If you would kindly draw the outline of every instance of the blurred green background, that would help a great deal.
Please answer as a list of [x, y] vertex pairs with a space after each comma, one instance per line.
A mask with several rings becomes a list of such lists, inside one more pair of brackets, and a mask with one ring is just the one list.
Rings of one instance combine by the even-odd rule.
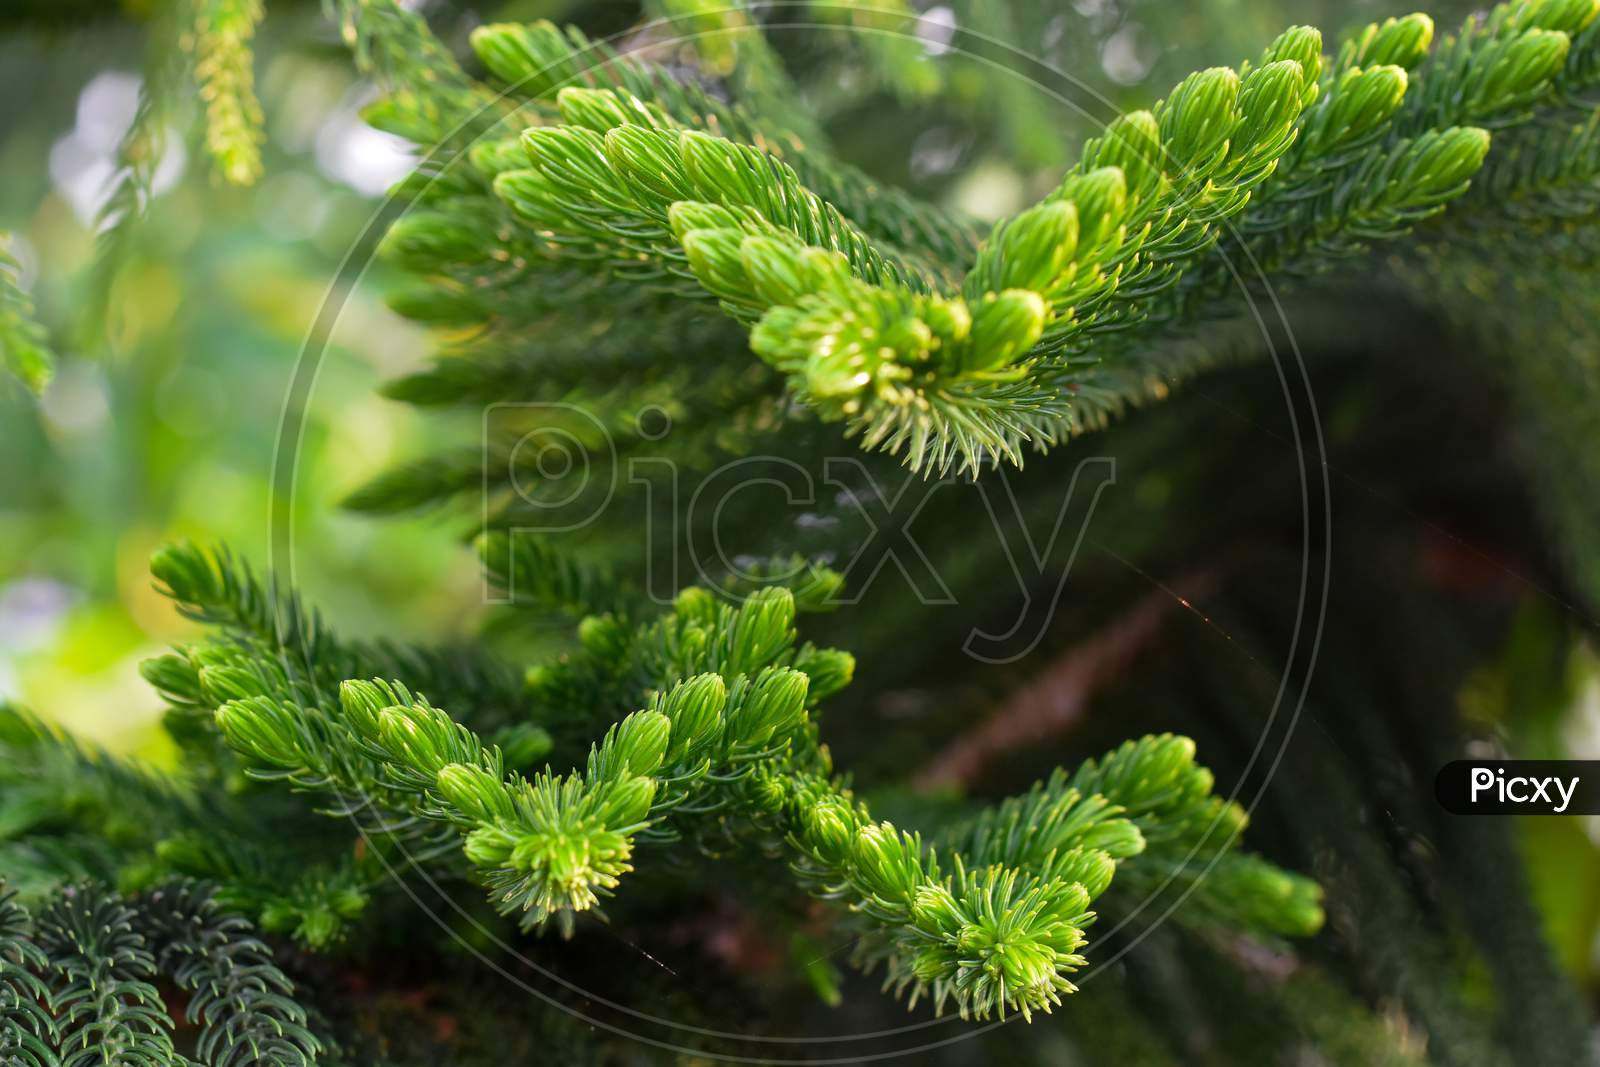
[[[370, 96], [314, 7], [292, 5], [271, 15], [256, 71], [268, 116], [267, 174], [253, 189], [222, 186], [185, 131], [175, 131], [156, 174], [160, 194], [130, 233], [126, 258], [112, 280], [104, 339], [81, 320], [98, 284], [96, 217], [114, 182], [113, 153], [137, 106], [147, 26], [108, 6], [88, 25], [9, 25], [0, 46], [0, 78], [6, 99], [30, 102], [3, 115], [0, 227], [14, 231], [23, 272], [61, 359], [54, 381], [38, 404], [9, 382], [0, 401], [0, 690], [119, 750], [153, 743], [160, 701], [136, 673], [137, 662], [184, 634], [186, 626], [151, 587], [146, 564], [153, 547], [175, 537], [227, 542], [252, 560], [266, 557], [270, 473], [288, 384], [302, 343], [338, 265], [385, 189], [411, 165], [405, 146], [362, 125], [356, 110]], [[366, 633], [385, 628], [424, 637], [457, 627], [474, 600], [475, 572], [455, 529], [443, 522], [373, 523], [342, 513], [337, 500], [401, 451], [424, 443], [412, 413], [375, 395], [374, 384], [420, 361], [430, 343], [364, 287], [348, 300], [317, 379], [293, 504], [306, 586], [317, 590], [331, 614]]]

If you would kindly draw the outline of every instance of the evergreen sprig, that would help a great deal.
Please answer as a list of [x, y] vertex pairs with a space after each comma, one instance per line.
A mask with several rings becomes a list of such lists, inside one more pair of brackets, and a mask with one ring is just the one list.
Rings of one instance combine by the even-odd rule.
[[[364, 910], [373, 873], [355, 862], [350, 853], [298, 826], [291, 831], [297, 844], [259, 835], [265, 825], [285, 825], [258, 805], [245, 815], [231, 789], [237, 772], [219, 777], [216, 727], [197, 728], [195, 707], [165, 721], [188, 755], [187, 774], [166, 774], [118, 759], [82, 744], [20, 709], [0, 704], [0, 852], [8, 882], [30, 904], [49, 899], [63, 886], [88, 879], [136, 892], [175, 874], [215, 880], [220, 904], [255, 918], [270, 932], [290, 934], [303, 943], [321, 948], [337, 941], [346, 924]], [[228, 699], [203, 686], [196, 705]], [[237, 692], [213, 672], [208, 681], [225, 693]]]
[[[626, 292], [718, 297], [806, 407], [922, 471], [974, 470], [1101, 424], [1124, 406], [1164, 392], [1198, 363], [1161, 342], [1161, 336], [1237, 307], [1236, 290], [1315, 273], [1438, 218], [1475, 176], [1580, 158], [1581, 148], [1531, 139], [1499, 160], [1486, 135], [1588, 116], [1600, 70], [1594, 0], [1507, 0], [1435, 45], [1433, 23], [1422, 14], [1384, 20], [1348, 36], [1330, 60], [1315, 29], [1291, 28], [1253, 62], [1195, 73], [1152, 109], [1123, 115], [1089, 144], [1057, 193], [979, 240], [970, 223], [887, 188], [834, 159], [782, 89], [783, 75], [743, 6], [665, 5], [660, 13], [699, 29], [706, 75], [734, 74], [735, 103], [657, 63], [546, 24], [482, 26], [472, 45], [505, 94], [473, 81], [415, 13], [389, 0], [335, 0], [329, 4], [361, 66], [393, 90], [369, 118], [429, 149], [448, 142], [460, 149], [432, 161], [400, 190], [421, 201], [391, 232], [386, 248], [426, 282], [396, 295], [398, 306], [426, 320], [528, 327], [562, 308], [614, 306]], [[203, 0], [182, 24], [210, 112], [210, 140], [223, 172], [240, 180], [254, 171], [259, 109], [250, 92], [248, 41], [261, 12], [258, 1]], [[845, 3], [816, 5], [826, 19], [860, 27], [893, 83], [916, 95], [935, 73], [906, 36], [908, 12]], [[130, 178], [112, 213], [130, 216], [144, 197], [172, 80], [158, 63], [125, 155]], [[424, 482], [418, 466], [357, 499], [370, 507], [410, 507], [460, 490], [455, 480]], [[1521, 201], [1554, 246], [1571, 243], [1558, 197]], [[527, 124], [531, 160], [509, 134]], [[1459, 230], [1482, 229], [1468, 210]]]
[[[802, 145], [635, 56], [621, 56], [545, 25], [483, 27], [473, 43], [493, 74], [545, 110], [549, 122], [525, 133], [526, 167], [506, 140], [473, 155], [508, 207], [496, 217], [477, 187], [461, 196], [442, 190], [425, 214], [401, 223], [402, 242], [434, 249], [414, 266], [455, 278], [453, 293], [502, 291], [509, 279], [459, 289], [462, 266], [484, 260], [471, 218], [497, 218], [508, 261], [599, 276], [605, 300], [629, 287], [680, 299], [711, 294], [749, 333], [751, 349], [781, 372], [802, 404], [921, 470], [974, 469], [995, 458], [1020, 463], [1028, 446], [1046, 447], [1166, 388], [1197, 364], [1160, 341], [1201, 319], [1236, 312], [1238, 287], [1315, 274], [1436, 219], [1463, 196], [1478, 171], [1500, 172], [1489, 132], [1501, 135], [1582, 109], [1595, 67], [1594, 5], [1587, 0], [1514, 0], [1435, 45], [1433, 23], [1423, 14], [1390, 19], [1350, 35], [1329, 58], [1312, 28], [1289, 29], [1252, 62], [1193, 74], [1152, 109], [1124, 114], [1093, 139], [1052, 196], [973, 243], [935, 222], [948, 214], [867, 189], [815, 144]], [[1521, 154], [1577, 161], [1582, 149], [1542, 144]]]
[[1238, 287], [1238, 274], [1305, 274], [1411, 230], [1417, 223], [1436, 216], [1467, 191], [1469, 180], [1485, 165], [1491, 181], [1498, 161], [1489, 155], [1488, 130], [1505, 130], [1535, 118], [1540, 104], [1557, 104], [1559, 78], [1582, 61], [1569, 48], [1570, 37], [1593, 22], [1597, 8], [1590, 0], [1502, 3], [1481, 23], [1470, 18], [1460, 33], [1433, 47], [1434, 23], [1418, 13], [1368, 26], [1345, 41], [1324, 82], [1322, 99], [1309, 111], [1302, 139], [1241, 221], [1238, 235], [1225, 245], [1226, 259], [1216, 258], [1183, 285], [1182, 306], [1168, 312], [1174, 321], [1185, 322]]
[[0, 703], [0, 835], [0, 841], [28, 840], [37, 845], [47, 833], [82, 830], [99, 839], [73, 842], [86, 846], [85, 857], [91, 865], [101, 846], [150, 841], [151, 836], [187, 823], [194, 816], [194, 798], [185, 783], [117, 760], [78, 742], [62, 731], [13, 705]]
[[[76, 882], [49, 893], [35, 918], [16, 902], [13, 891], [0, 885], [0, 1043], [6, 1063], [43, 1067], [185, 1067], [193, 1063], [209, 1067], [313, 1067], [323, 1044], [306, 1028], [306, 1010], [293, 998], [294, 988], [245, 920], [218, 908], [209, 886], [178, 879], [140, 896], [125, 898], [97, 882]], [[185, 1020], [198, 1028], [192, 1059], [176, 1051], [173, 1039], [175, 1024], [154, 982], [164, 977], [189, 998]]]
[[209, 887], [187, 880], [169, 882], [145, 894], [141, 901], [143, 926], [148, 933], [158, 966], [189, 999], [185, 1018], [201, 1028], [195, 1051], [200, 1062], [215, 1067], [312, 1067], [321, 1045], [306, 1027], [306, 1010], [293, 998], [294, 986], [273, 961], [271, 949], [252, 935], [248, 922], [219, 908]]
[[478, 646], [465, 644], [435, 648], [386, 641], [356, 642], [340, 639], [330, 631], [318, 613], [305, 607], [296, 593], [259, 579], [247, 565], [235, 561], [225, 547], [209, 551], [187, 542], [159, 549], [150, 566], [160, 588], [177, 603], [180, 613], [220, 630], [220, 638], [146, 663], [144, 675], [178, 706], [209, 712], [226, 699], [229, 685], [245, 685], [244, 693], [265, 692], [305, 701], [334, 697], [343, 679], [371, 675], [404, 676], [421, 687], [456, 694], [464, 710], [472, 710], [476, 721], [495, 727], [511, 717], [522, 696], [513, 671]]
[[[803, 136], [774, 123], [770, 113], [720, 99], [695, 81], [683, 79], [636, 54], [621, 54], [570, 27], [561, 29], [546, 21], [529, 24], [495, 24], [475, 30], [472, 43], [479, 58], [508, 91], [533, 101], [542, 101], [554, 120], [565, 116], [557, 101], [565, 88], [605, 91], [610, 96], [579, 96], [577, 107], [600, 105], [607, 112], [650, 118], [645, 126], [703, 131], [758, 148], [793, 167], [799, 180], [875, 240], [909, 253], [919, 253], [928, 264], [966, 263], [975, 254], [980, 235], [975, 226], [957, 214], [935, 209], [826, 155], [814, 134]], [[512, 142], [500, 150], [518, 166], [524, 158]]]
[[[304, 707], [258, 695], [218, 708], [217, 724], [255, 777], [340, 796], [357, 795], [400, 825], [421, 823], [452, 838], [498, 908], [530, 928], [553, 922], [565, 929], [618, 891], [646, 844], [690, 838], [789, 851], [800, 879], [818, 896], [842, 902], [864, 930], [862, 963], [884, 966], [891, 989], [975, 1016], [1048, 1010], [1074, 988], [1066, 975], [1082, 966], [1091, 901], [1106, 890], [1119, 863], [1137, 861], [1148, 840], [1197, 853], [1219, 822], [1226, 827], [1213, 852], [1225, 852], [1244, 822], [1237, 809], [1210, 796], [1210, 775], [1193, 764], [1193, 746], [1169, 736], [1131, 744], [988, 814], [941, 847], [878, 821], [835, 775], [812, 714], [817, 702], [849, 680], [848, 656], [795, 646], [793, 594], [770, 586], [733, 607], [702, 588], [684, 591], [668, 614], [629, 626], [613, 616], [590, 616], [579, 626], [581, 657], [543, 670], [532, 680], [537, 704], [578, 702], [593, 721], [637, 693], [644, 705], [612, 722], [579, 769], [526, 775], [506, 769], [501, 751], [398, 682], [350, 680], [342, 686], [337, 706]], [[1232, 865], [1221, 899], [1238, 894], [1238, 905], [1217, 915], [1265, 933], [1307, 933], [1322, 921], [1313, 884], [1256, 862]]]
[[521, 216], [586, 261], [635, 280], [659, 283], [689, 273], [737, 317], [753, 322], [752, 347], [786, 374], [802, 396], [827, 417], [851, 420], [868, 447], [904, 448], [913, 467], [973, 466], [995, 451], [1009, 454], [1063, 415], [1044, 379], [1050, 354], [1128, 314], [1112, 291], [1160, 288], [1178, 260], [1206, 246], [1217, 224], [1239, 210], [1293, 140], [1294, 121], [1314, 91], [1319, 62], [1316, 36], [1292, 30], [1269, 49], [1261, 66], [1243, 73], [1217, 69], [1190, 77], [1153, 111], [1128, 115], [1087, 148], [1083, 163], [1049, 202], [998, 228], [968, 274], [959, 297], [934, 295], [935, 282], [877, 248], [782, 163], [759, 149], [689, 130], [672, 131], [609, 90], [561, 91], [565, 126], [531, 130], [524, 138], [534, 169], [500, 173], [495, 186]]
[[0, 890], [0, 1052], [6, 1060], [27, 1067], [48, 1067], [52, 1062], [57, 1036], [56, 1024], [48, 1008], [49, 992], [41, 977], [49, 966], [45, 954], [32, 940], [30, 915], [16, 900], [14, 890]]
[[154, 957], [137, 927], [138, 914], [114, 894], [89, 884], [67, 887], [37, 916], [37, 943], [47, 959], [52, 989], [49, 1003], [58, 1031], [58, 1046], [62, 1067], [170, 1067], [178, 1061], [172, 1042], [172, 1022], [153, 983], [157, 973]]

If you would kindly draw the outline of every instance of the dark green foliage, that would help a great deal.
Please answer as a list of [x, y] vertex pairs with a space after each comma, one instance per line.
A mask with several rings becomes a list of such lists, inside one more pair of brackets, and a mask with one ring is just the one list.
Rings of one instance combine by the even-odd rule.
[[[4, 1026], [0, 1041], [7, 1063], [50, 1065], [133, 1065], [171, 1067], [194, 1063], [217, 1067], [261, 1064], [276, 1067], [305, 1067], [315, 1062], [320, 1044], [305, 1027], [305, 1011], [293, 998], [294, 987], [244, 920], [219, 909], [208, 886], [177, 880], [130, 900], [91, 882], [74, 882], [52, 892], [33, 920], [7, 889], [0, 901], [0, 975]], [[155, 983], [163, 978], [188, 997], [186, 1023], [199, 1028], [190, 1055], [180, 1053], [173, 1040], [174, 1026]]]
[[137, 913], [116, 896], [86, 883], [67, 887], [39, 914], [37, 941], [47, 961], [52, 988], [49, 1007], [57, 1022], [58, 1044], [64, 1067], [131, 1064], [140, 1067], [166, 1067], [175, 1062], [170, 1023], [153, 982], [156, 975], [155, 959], [136, 927]]
[[274, 963], [270, 949], [252, 935], [248, 922], [220, 910], [209, 888], [190, 881], [168, 882], [144, 894], [142, 919], [160, 968], [189, 998], [185, 1019], [200, 1026], [195, 1055], [200, 1062], [217, 1067], [244, 1067], [257, 1064], [275, 1067], [302, 1067], [314, 1063], [319, 1044], [305, 1026], [305, 1011], [292, 997], [294, 987]]
[[29, 915], [15, 900], [14, 891], [6, 890], [0, 901], [0, 1051], [26, 1067], [43, 1067], [50, 1063], [57, 1036], [56, 1022], [50, 1010], [49, 990], [40, 976], [47, 972], [48, 963], [43, 951], [32, 942]]

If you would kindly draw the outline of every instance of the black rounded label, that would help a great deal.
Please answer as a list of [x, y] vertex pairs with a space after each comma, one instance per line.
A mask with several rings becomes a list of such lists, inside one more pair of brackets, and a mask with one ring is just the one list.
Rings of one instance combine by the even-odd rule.
[[1436, 797], [1444, 809], [1457, 815], [1496, 814], [1551, 815], [1600, 814], [1600, 761], [1526, 760], [1489, 760], [1456, 760], [1442, 767], [1435, 780]]

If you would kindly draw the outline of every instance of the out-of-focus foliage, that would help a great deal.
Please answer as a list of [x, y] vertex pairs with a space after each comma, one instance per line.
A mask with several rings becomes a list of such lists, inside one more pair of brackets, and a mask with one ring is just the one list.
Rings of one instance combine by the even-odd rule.
[[[45, 331], [34, 319], [32, 301], [22, 288], [19, 277], [20, 265], [4, 247], [0, 247], [0, 349], [6, 369], [35, 393], [42, 392], [49, 380], [54, 368], [54, 356], [47, 346]], [[0, 234], [0, 240], [9, 245], [9, 239]]]
[[[296, 569], [340, 590], [335, 610], [369, 628], [401, 619], [418, 633], [447, 633], [471, 607], [474, 573], [458, 549], [459, 528], [378, 526], [343, 514], [336, 501], [395, 454], [438, 437], [374, 395], [374, 383], [410, 367], [426, 344], [364, 287], [346, 290], [333, 283], [341, 259], [359, 240], [376, 195], [411, 163], [403, 146], [363, 126], [357, 114], [368, 93], [338, 53], [305, 45], [322, 32], [314, 13], [289, 7], [277, 17], [294, 48], [265, 47], [256, 60], [267, 112], [266, 175], [247, 190], [219, 184], [199, 145], [174, 134], [153, 170], [157, 191], [144, 218], [120, 235], [118, 270], [105, 278], [96, 230], [106, 198], [117, 186], [116, 152], [136, 109], [143, 45], [136, 26], [106, 20], [77, 31], [13, 31], [0, 40], [0, 75], [9, 98], [35, 101], [0, 117], [0, 149], [9, 177], [0, 187], [0, 226], [9, 226], [43, 336], [58, 355], [55, 378], [36, 402], [0, 378], [0, 632], [0, 688], [117, 745], [142, 745], [160, 708], [137, 676], [137, 662], [182, 632], [148, 584], [145, 562], [155, 545], [176, 533], [224, 540], [262, 557], [270, 544], [268, 507], [279, 445], [298, 445], [298, 478], [279, 495], [295, 529]], [[292, 384], [323, 307], [338, 313], [299, 424]], [[89, 321], [96, 303], [108, 308], [103, 331]]]

